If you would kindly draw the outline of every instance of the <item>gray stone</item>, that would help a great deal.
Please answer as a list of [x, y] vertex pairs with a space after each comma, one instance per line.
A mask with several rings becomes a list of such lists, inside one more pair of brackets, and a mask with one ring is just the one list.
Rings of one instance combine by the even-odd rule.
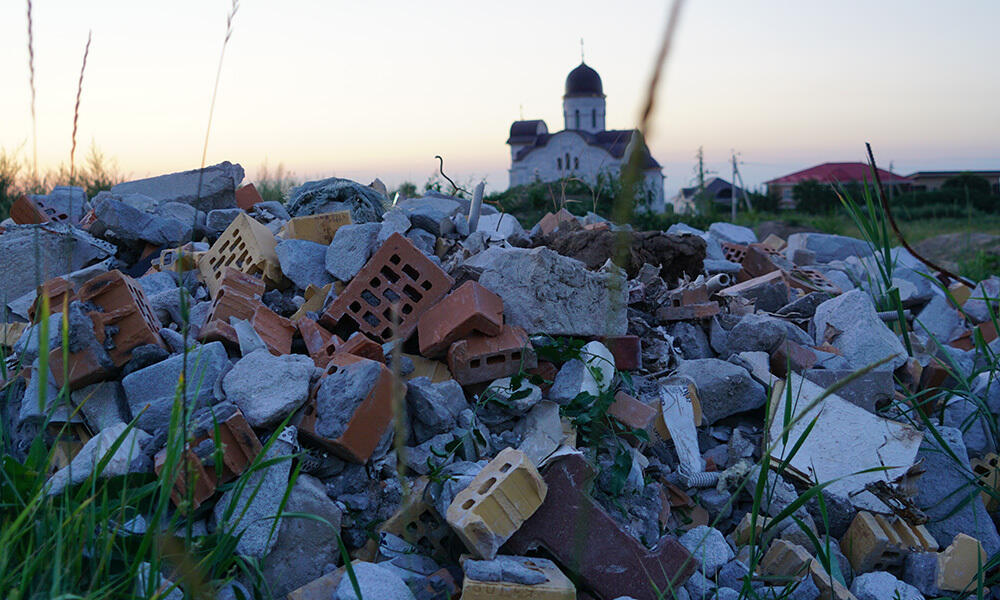
[[725, 417], [763, 407], [765, 400], [765, 391], [763, 386], [752, 378], [746, 369], [722, 360], [709, 358], [710, 359], [685, 360], [679, 366], [675, 374], [691, 378], [697, 386], [702, 408], [703, 420], [709, 425]]
[[61, 346], [62, 314], [57, 312], [49, 315], [47, 329], [47, 340], [41, 340], [42, 330], [40, 322], [27, 327], [12, 348], [14, 356], [18, 356], [22, 365], [33, 364], [40, 354], [40, 342], [42, 342], [46, 351]]
[[570, 359], [561, 366], [548, 393], [548, 399], [565, 406], [584, 390], [584, 382], [587, 374], [586, 367], [580, 359]]
[[380, 365], [372, 361], [361, 361], [341, 368], [324, 378], [317, 391], [316, 398], [316, 407], [317, 417], [315, 428], [318, 434], [328, 439], [335, 439], [342, 435], [354, 413], [374, 387], [380, 374]]
[[806, 248], [796, 248], [790, 252], [786, 251], [786, 253], [795, 266], [809, 266], [815, 263], [816, 256], [815, 252]]
[[205, 226], [212, 231], [221, 232], [225, 230], [238, 216], [244, 212], [241, 208], [223, 208], [209, 211], [207, 213]]
[[924, 600], [923, 596], [918, 589], [897, 579], [889, 573], [882, 571], [876, 571], [862, 574], [855, 578], [849, 590], [860, 600]]
[[195, 224], [199, 223], [199, 214], [205, 216], [192, 206], [178, 202], [165, 202], [156, 206], [153, 210], [157, 215], [166, 219], [178, 221], [188, 231], [193, 230]]
[[850, 370], [828, 369], [807, 369], [801, 373], [807, 379], [819, 385], [825, 389], [840, 381], [850, 377], [855, 377], [835, 393], [842, 398], [873, 413], [878, 405], [888, 402], [893, 398], [895, 392], [893, 374], [888, 371], [873, 371], [860, 375]]
[[113, 186], [111, 192], [116, 195], [133, 194], [142, 194], [149, 197], [158, 203], [167, 202], [181, 202], [206, 212], [214, 209], [235, 207], [235, 190], [243, 179], [244, 172], [241, 166], [227, 161], [208, 167], [122, 183]]
[[838, 235], [808, 232], [809, 233], [794, 233], [789, 236], [787, 242], [786, 253], [791, 253], [802, 247], [815, 253], [815, 261], [819, 263], [828, 263], [835, 260], [843, 260], [851, 256], [862, 257], [870, 256], [873, 254], [869, 245], [864, 241], [859, 239]]
[[183, 223], [177, 220], [165, 218], [152, 213], [140, 211], [120, 201], [109, 192], [100, 192], [94, 200], [95, 221], [90, 230], [99, 235], [111, 234], [117, 239], [127, 243], [144, 242], [159, 246], [176, 246], [190, 239], [191, 233], [191, 223]]
[[708, 526], [698, 526], [688, 531], [677, 539], [700, 563], [700, 572], [708, 577], [714, 577], [721, 567], [733, 559], [735, 555], [722, 533], [718, 530]]
[[420, 228], [438, 237], [451, 233], [455, 228], [450, 216], [460, 213], [462, 209], [462, 203], [456, 199], [444, 196], [432, 195], [426, 195], [419, 198], [410, 198], [397, 203], [397, 208], [406, 214], [414, 228]]
[[924, 595], [934, 597], [941, 595], [941, 591], [937, 586], [938, 564], [938, 554], [931, 552], [911, 552], [906, 555], [903, 569], [902, 580], [906, 583], [914, 587]]
[[742, 352], [763, 351], [769, 354], [781, 344], [788, 336], [787, 322], [765, 314], [753, 313], [744, 316], [728, 333], [726, 344], [727, 355]]
[[459, 413], [469, 406], [461, 387], [455, 380], [449, 380], [433, 384], [428, 377], [418, 377], [410, 380], [407, 385], [406, 398], [408, 414], [411, 418], [413, 430], [413, 438], [416, 444], [420, 444], [432, 438], [436, 435], [449, 432], [455, 428]]
[[177, 273], [170, 271], [158, 271], [143, 276], [136, 280], [147, 296], [152, 296], [167, 291], [172, 291], [178, 293]]
[[446, 514], [449, 506], [457, 494], [466, 488], [487, 463], [486, 461], [474, 462], [459, 461], [447, 466], [441, 472], [443, 482], [432, 481], [428, 486], [427, 492], [431, 499], [434, 507], [440, 514]]
[[990, 320], [995, 316], [1000, 317], [1000, 281], [1000, 277], [993, 276], [979, 282], [972, 292], [970, 297], [963, 305], [963, 310], [968, 316], [971, 321], [978, 324]]
[[994, 524], [986, 511], [967, 457], [961, 430], [943, 426], [936, 430], [945, 444], [940, 444], [934, 435], [925, 435], [918, 454], [918, 460], [922, 458], [924, 472], [918, 483], [918, 493], [915, 499], [916, 503], [931, 518], [926, 527], [942, 548], [948, 547], [957, 533], [964, 533], [978, 539], [989, 556], [1000, 551], [1000, 537]]
[[126, 422], [131, 420], [124, 398], [124, 394], [120, 383], [116, 381], [105, 381], [96, 383], [71, 392], [71, 401], [77, 407], [92, 431], [100, 431], [111, 426]]
[[60, 390], [51, 374], [47, 375], [45, 385], [46, 390], [43, 394], [40, 390], [41, 382], [39, 362], [37, 358], [31, 366], [30, 377], [27, 383], [19, 409], [17, 422], [20, 427], [29, 424], [41, 426], [48, 420], [67, 420], [69, 413], [69, 408], [60, 399]]
[[504, 406], [506, 412], [518, 416], [522, 416], [532, 409], [536, 404], [542, 400], [542, 392], [539, 387], [522, 378], [519, 386], [515, 388], [511, 377], [505, 377], [493, 381], [486, 390], [483, 395], [488, 397]]
[[750, 574], [749, 569], [746, 564], [737, 559], [732, 559], [720, 568], [717, 574], [717, 582], [719, 586], [739, 590], [743, 588], [745, 578]]
[[353, 568], [361, 594], [360, 598], [356, 593], [349, 577], [343, 576], [333, 596], [333, 600], [360, 600], [364, 599], [393, 600], [417, 600], [401, 577], [391, 570], [370, 562], [353, 562]]
[[337, 536], [340, 530], [341, 510], [327, 496], [322, 482], [308, 475], [299, 473], [284, 510], [287, 513], [307, 514], [324, 519], [326, 523], [310, 518], [287, 516], [283, 518], [274, 548], [262, 563], [263, 574], [274, 597], [279, 598], [333, 570], [340, 557]]
[[674, 324], [670, 332], [674, 339], [674, 344], [680, 351], [683, 358], [687, 360], [709, 358], [713, 358], [714, 354], [709, 343], [708, 337], [705, 333], [703, 328], [698, 325], [683, 321]]
[[993, 417], [985, 410], [981, 410], [980, 406], [974, 401], [961, 395], [951, 395], [945, 400], [942, 421], [944, 425], [961, 430], [967, 452], [970, 457], [981, 456], [985, 453], [995, 451], [995, 442], [992, 436], [989, 422]]
[[239, 346], [240, 356], [245, 357], [259, 350], [267, 350], [267, 346], [249, 321], [240, 319], [232, 315], [229, 320], [232, 327], [236, 334]]
[[334, 280], [325, 268], [325, 263], [328, 247], [308, 240], [289, 239], [278, 242], [275, 248], [283, 274], [287, 277], [300, 289], [305, 289], [310, 284], [321, 287]]
[[942, 295], [935, 295], [919, 313], [914, 321], [914, 330], [941, 344], [946, 344], [959, 336], [964, 328], [964, 319], [960, 312], [952, 306], [946, 297]]
[[[45, 207], [57, 215], [63, 215], [71, 224], [78, 224], [83, 217], [90, 208], [85, 190], [81, 187], [69, 186], [55, 186], [48, 195], [29, 195], [30, 199], [44, 203]], [[55, 216], [50, 213], [50, 217]]]
[[[35, 290], [37, 286], [52, 278], [79, 270], [86, 266], [114, 255], [117, 251], [116, 246], [69, 225], [48, 223], [44, 225], [7, 226], [0, 236], [0, 281], [4, 282], [0, 298], [9, 301]], [[42, 259], [36, 263], [36, 255]]]
[[280, 506], [288, 487], [292, 453], [297, 449], [294, 443], [285, 441], [287, 436], [294, 440], [295, 428], [291, 427], [286, 429], [264, 454], [261, 462], [267, 462], [280, 457], [288, 457], [253, 472], [249, 475], [243, 488], [233, 488], [225, 492], [214, 507], [214, 517], [218, 528], [234, 536], [240, 536], [236, 546], [236, 552], [241, 555], [261, 559], [268, 555], [278, 542], [278, 534], [284, 523], [284, 519], [277, 519]]
[[507, 213], [499, 213], [492, 215], [485, 215], [481, 216], [477, 226], [477, 230], [486, 234], [490, 240], [495, 241], [519, 239], [528, 240], [528, 235], [515, 216]]
[[[553, 567], [555, 566], [550, 560], [516, 556], [498, 555], [494, 560], [466, 560], [463, 566], [465, 577], [476, 581], [493, 582], [504, 582], [528, 585], [535, 585], [547, 581], [546, 577], [538, 568]], [[536, 563], [530, 566], [524, 563]]]
[[[154, 432], [167, 429], [175, 398], [181, 398], [178, 394], [178, 383], [184, 369], [184, 355], [175, 355], [168, 359], [127, 375], [122, 381], [129, 407], [133, 416], [138, 419], [137, 426], [145, 431]], [[214, 403], [215, 390], [231, 366], [225, 349], [221, 342], [213, 342], [199, 347], [187, 357], [187, 402], [192, 410]]]
[[806, 318], [811, 319], [815, 314], [816, 309], [819, 305], [833, 297], [832, 294], [825, 292], [811, 292], [790, 302], [775, 312], [779, 316], [783, 316], [793, 318]]
[[997, 380], [997, 375], [992, 372], [984, 372], [979, 374], [973, 379], [971, 387], [972, 393], [982, 400], [993, 414], [1000, 414], [1000, 381]]
[[377, 241], [379, 245], [385, 242], [392, 234], [397, 233], [405, 235], [411, 226], [411, 221], [403, 210], [395, 208], [386, 212], [383, 216], [383, 220], [377, 237]]
[[727, 260], [706, 258], [703, 263], [703, 267], [708, 274], [712, 275], [720, 273], [725, 273], [734, 276], [742, 270], [742, 264], [733, 262]]
[[78, 485], [89, 478], [102, 460], [110, 453], [117, 439], [122, 438], [122, 442], [114, 452], [97, 477], [103, 479], [123, 475], [132, 472], [149, 471], [152, 466], [142, 452], [142, 446], [151, 438], [147, 433], [134, 428], [126, 432], [127, 424], [119, 423], [103, 430], [87, 441], [70, 463], [52, 475], [46, 483], [46, 492], [50, 495], [60, 494], [68, 485]]
[[408, 232], [405, 237], [419, 250], [429, 256], [435, 255], [435, 248], [437, 237], [423, 229], [415, 228]]
[[825, 302], [817, 307], [814, 322], [817, 346], [827, 341], [840, 351], [852, 369], [860, 369], [887, 358], [888, 362], [879, 366], [879, 370], [893, 371], [906, 362], [906, 352], [899, 338], [885, 324], [878, 316], [874, 305], [869, 295], [859, 290], [852, 290]]
[[336, 230], [333, 240], [327, 250], [325, 261], [325, 267], [328, 272], [341, 281], [347, 282], [353, 279], [377, 249], [376, 239], [381, 226], [377, 223], [365, 223], [367, 224], [345, 225]]
[[626, 308], [626, 290], [624, 274], [616, 268], [594, 272], [588, 271], [582, 262], [560, 255], [545, 247], [530, 249], [492, 247], [466, 262], [482, 268], [479, 283], [499, 295], [503, 300], [505, 320], [508, 324], [523, 327], [529, 334], [540, 333], [581, 336], [625, 335], [627, 329]]
[[715, 600], [738, 600], [741, 598], [740, 593], [735, 590], [727, 588], [721, 587], [716, 590]]
[[715, 596], [716, 584], [705, 576], [700, 570], [696, 570], [688, 579], [683, 586], [692, 600], [709, 600]]
[[273, 427], [304, 404], [309, 395], [311, 378], [315, 367], [309, 356], [293, 354], [274, 357], [266, 348], [249, 353], [236, 363], [223, 379], [223, 387], [227, 399], [239, 406], [250, 425], [256, 428]]
[[758, 241], [755, 233], [749, 228], [728, 223], [722, 222], [715, 222], [709, 227], [708, 234], [713, 237], [721, 241], [744, 245], [747, 245]]
[[178, 325], [182, 323], [180, 296], [179, 291], [176, 289], [163, 291], [153, 295], [147, 295], [147, 300], [150, 308], [154, 313], [159, 321], [163, 324], [177, 323]]
[[289, 215], [293, 217], [340, 211], [350, 211], [353, 223], [358, 224], [380, 222], [388, 199], [374, 189], [346, 179], [332, 177], [322, 180], [307, 182], [290, 190], [285, 207]]
[[291, 219], [291, 216], [283, 204], [277, 201], [264, 201], [253, 206], [255, 212], [266, 211], [272, 217], [282, 221], [287, 221]]

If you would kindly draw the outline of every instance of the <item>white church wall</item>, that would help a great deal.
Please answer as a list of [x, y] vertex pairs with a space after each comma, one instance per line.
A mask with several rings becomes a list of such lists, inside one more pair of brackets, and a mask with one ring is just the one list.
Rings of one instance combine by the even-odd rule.
[[[590, 132], [605, 131], [605, 120], [606, 103], [604, 98], [596, 97], [570, 97], [563, 100], [564, 128], [568, 130], [579, 129]], [[576, 122], [576, 113], [578, 109], [580, 118], [578, 126]], [[596, 126], [593, 122], [596, 115]]]
[[[572, 131], [563, 131], [550, 137], [546, 146], [534, 149], [521, 163], [530, 175], [528, 181], [534, 180], [534, 173], [538, 173], [538, 179], [542, 181], [551, 181], [569, 177], [577, 177], [591, 185], [596, 184], [598, 172], [617, 172], [621, 163], [602, 148], [591, 146], [577, 133]], [[570, 164], [568, 170], [566, 163], [568, 155]]]

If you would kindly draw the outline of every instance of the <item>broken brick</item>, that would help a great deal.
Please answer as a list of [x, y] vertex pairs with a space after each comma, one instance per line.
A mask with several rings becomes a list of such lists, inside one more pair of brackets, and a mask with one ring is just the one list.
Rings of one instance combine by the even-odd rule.
[[363, 401], [359, 404], [350, 418], [343, 433], [337, 439], [327, 439], [317, 433], [315, 428], [317, 417], [315, 390], [319, 387], [317, 383], [311, 396], [304, 408], [299, 426], [300, 433], [345, 459], [364, 464], [374, 451], [386, 429], [391, 424], [393, 412], [392, 399], [393, 378], [391, 372], [383, 364], [350, 354], [336, 353], [331, 358], [322, 377], [335, 373], [339, 368], [361, 361], [375, 362], [379, 366], [380, 374], [374, 386]]
[[794, 578], [810, 575], [814, 583], [821, 593], [820, 597], [829, 600], [856, 600], [854, 595], [841, 583], [826, 572], [818, 561], [803, 547], [782, 539], [776, 539], [771, 544], [758, 567], [758, 572], [764, 575], [769, 575]]
[[651, 437], [654, 433], [657, 416], [661, 414], [659, 410], [636, 399], [623, 391], [619, 391], [615, 394], [614, 401], [608, 408], [608, 414], [630, 428], [646, 431]]
[[983, 489], [980, 494], [988, 512], [993, 512], [1000, 508], [1000, 459], [996, 453], [989, 453], [981, 458], [974, 458], [970, 460], [972, 470]]
[[859, 511], [840, 542], [841, 549], [849, 560], [855, 572], [868, 572], [874, 570], [900, 572], [907, 555], [912, 552], [935, 552], [938, 548], [937, 543], [924, 525], [914, 526], [910, 525], [898, 517], [875, 514], [865, 511]]
[[221, 287], [225, 267], [232, 267], [245, 274], [260, 276], [273, 286], [280, 287], [284, 281], [277, 255], [275, 251], [276, 241], [270, 230], [245, 213], [240, 213], [199, 260], [199, 269], [213, 299]]
[[554, 214], [550, 212], [543, 216], [538, 223], [539, 230], [545, 235], [549, 235], [564, 223], [578, 220], [570, 212], [563, 208]]
[[202, 274], [198, 271], [198, 261], [205, 252], [201, 251], [195, 251], [193, 244], [188, 243], [176, 248], [165, 249], [160, 252], [159, 257], [152, 261], [153, 266], [160, 271], [191, 272], [196, 272], [200, 279]]
[[383, 363], [387, 362], [382, 346], [364, 335], [359, 333], [352, 336], [339, 347], [338, 351]]
[[529, 584], [504, 581], [483, 581], [472, 578], [467, 572], [465, 577], [461, 596], [462, 600], [494, 600], [498, 598], [515, 598], [521, 600], [577, 600], [575, 585], [552, 561], [543, 558], [523, 557], [506, 557], [517, 562], [524, 568], [542, 575], [545, 579], [541, 582]]
[[448, 293], [455, 281], [402, 235], [394, 233], [383, 244], [322, 315], [320, 323], [344, 339], [355, 331], [360, 331], [382, 344], [394, 338], [406, 339], [413, 333], [422, 314]]
[[989, 344], [998, 338], [998, 333], [995, 325], [991, 319], [977, 325], [971, 330], [965, 332], [958, 338], [950, 343], [949, 345], [956, 348], [967, 351], [974, 349], [977, 337], [977, 332], [982, 337], [984, 344]]
[[339, 212], [324, 213], [295, 217], [285, 225], [284, 234], [284, 239], [295, 239], [311, 241], [328, 247], [332, 241], [337, 230], [342, 226], [352, 224], [352, 219], [349, 211], [337, 211]]
[[325, 368], [341, 342], [338, 338], [317, 324], [314, 320], [303, 316], [296, 324], [307, 350], [317, 367]]
[[773, 251], [761, 244], [751, 244], [746, 248], [742, 263], [742, 272], [746, 275], [745, 279], [750, 279], [761, 276], [774, 271], [779, 270], [779, 266], [771, 259], [776, 255], [780, 256], [779, 252]]
[[[175, 468], [177, 473], [171, 493], [171, 499], [175, 506], [180, 506], [187, 498], [188, 490], [187, 483], [193, 481], [194, 487], [190, 499], [192, 510], [196, 510], [200, 505], [213, 496], [218, 485], [212, 470], [206, 468], [203, 463], [189, 447], [184, 450], [184, 456], [188, 466], [186, 474], [184, 464], [180, 464]], [[167, 457], [167, 449], [165, 448], [158, 452], [154, 459], [154, 469], [157, 476], [161, 476]]]
[[771, 272], [761, 276], [744, 281], [723, 289], [718, 292], [719, 296], [732, 297], [737, 297], [748, 291], [757, 289], [757, 288], [781, 282], [787, 286], [787, 282], [785, 281], [783, 272], [779, 270]]
[[[231, 481], [244, 472], [253, 462], [262, 450], [262, 445], [245, 418], [241, 410], [233, 405], [227, 411], [214, 415], [214, 418], [206, 418], [197, 427], [190, 443], [190, 447], [195, 447], [207, 440], [212, 440], [214, 444], [222, 449], [222, 459], [221, 472], [218, 482], [223, 483]], [[219, 431], [216, 438], [216, 427]]]
[[40, 309], [43, 295], [48, 298], [49, 314], [61, 313], [64, 305], [76, 300], [75, 288], [72, 283], [61, 277], [56, 277], [47, 281], [38, 287], [36, 291], [37, 296], [28, 311], [31, 322], [36, 324], [37, 320], [36, 317]]
[[728, 242], [721, 242], [724, 259], [741, 265], [746, 254], [747, 246]]
[[942, 590], [953, 591], [976, 591], [979, 573], [983, 570], [989, 561], [989, 557], [979, 540], [959, 532], [954, 538], [952, 544], [938, 554], [937, 573], [937, 587]]
[[524, 452], [511, 448], [505, 448], [481, 470], [466, 488], [457, 494], [447, 510], [447, 522], [471, 552], [480, 558], [493, 559], [501, 547], [511, 536], [541, 505], [546, 497], [547, 487], [534, 465]]
[[[94, 304], [103, 311], [88, 313], [94, 324], [94, 331], [97, 339], [108, 352], [115, 366], [120, 367], [131, 359], [131, 351], [138, 346], [151, 345], [166, 348], [158, 333], [161, 325], [150, 307], [144, 290], [130, 277], [115, 269], [92, 278], [79, 287], [77, 295], [81, 302]], [[108, 334], [112, 339], [106, 340]]]
[[528, 370], [537, 366], [537, 360], [525, 331], [520, 327], [505, 325], [500, 334], [494, 337], [476, 334], [452, 344], [447, 353], [447, 362], [456, 380], [463, 385], [484, 382], [516, 374], [523, 368]]
[[9, 211], [10, 218], [17, 224], [40, 224], [48, 222], [50, 218], [34, 200], [24, 195], [20, 195], [11, 205]]
[[843, 291], [820, 271], [816, 269], [808, 267], [796, 267], [787, 273], [787, 281], [790, 287], [799, 289], [807, 293], [816, 292], [825, 292], [833, 294], [841, 294]]
[[498, 336], [503, 328], [503, 304], [501, 298], [475, 281], [467, 281], [421, 315], [418, 324], [418, 335], [421, 354], [429, 358], [433, 358], [444, 354], [452, 343], [477, 332], [487, 336]]
[[640, 600], [653, 600], [659, 597], [656, 590], [671, 590], [679, 588], [695, 570], [696, 562], [687, 550], [673, 537], [662, 537], [654, 550], [649, 550], [636, 539], [624, 531], [587, 492], [588, 484], [596, 474], [581, 455], [573, 454], [558, 459], [551, 463], [543, 475], [549, 490], [542, 506], [525, 522], [504, 547], [506, 552], [523, 555], [537, 549], [544, 549], [564, 571], [572, 575], [582, 589], [603, 600], [610, 600], [626, 594]]
[[320, 287], [313, 284], [309, 284], [303, 293], [304, 302], [294, 314], [289, 318], [294, 322], [304, 317], [310, 312], [321, 312], [326, 298], [334, 284], [329, 283], [324, 286]]
[[599, 340], [606, 346], [613, 356], [616, 368], [623, 371], [632, 371], [640, 369], [642, 365], [642, 353], [640, 340], [637, 335], [623, 335], [619, 336], [610, 336], [604, 337]]
[[789, 369], [794, 372], [800, 373], [813, 367], [818, 360], [814, 350], [790, 340], [785, 340], [770, 354], [770, 369], [773, 374], [779, 377], [786, 377]]
[[107, 379], [112, 373], [111, 365], [105, 364], [106, 358], [101, 356], [98, 348], [87, 346], [79, 351], [69, 354], [69, 365], [64, 365], [62, 348], [52, 349], [49, 354], [50, 371], [54, 382], [59, 389], [67, 385], [70, 390], [76, 390], [88, 385]]
[[380, 526], [379, 531], [391, 533], [398, 536], [416, 547], [420, 553], [427, 555], [442, 563], [449, 562], [459, 549], [449, 526], [445, 521], [423, 497], [428, 481], [424, 476], [416, 480], [398, 510]]
[[241, 187], [235, 191], [235, 200], [237, 207], [245, 211], [250, 211], [253, 206], [263, 201], [263, 199], [253, 183], [251, 183]]
[[965, 303], [972, 295], [973, 289], [961, 282], [955, 281], [948, 286], [948, 291], [950, 295], [957, 307], [962, 307]]
[[219, 320], [213, 320], [207, 322], [199, 331], [196, 340], [201, 343], [205, 344], [217, 341], [223, 344], [229, 351], [236, 351], [240, 348], [237, 334], [234, 328], [227, 322]]

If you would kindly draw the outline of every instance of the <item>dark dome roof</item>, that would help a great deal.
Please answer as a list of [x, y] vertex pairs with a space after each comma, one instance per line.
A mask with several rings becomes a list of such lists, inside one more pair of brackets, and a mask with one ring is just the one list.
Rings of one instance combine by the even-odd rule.
[[603, 96], [603, 87], [601, 79], [598, 73], [593, 69], [584, 63], [582, 63], [572, 70], [566, 78], [565, 87], [565, 96]]

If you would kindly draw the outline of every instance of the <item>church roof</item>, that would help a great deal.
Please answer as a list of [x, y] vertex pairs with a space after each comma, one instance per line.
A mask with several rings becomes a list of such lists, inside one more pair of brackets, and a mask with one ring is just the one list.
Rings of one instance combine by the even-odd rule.
[[544, 120], [527, 120], [515, 121], [511, 126], [509, 134], [509, 138], [506, 143], [511, 144], [530, 143], [540, 134], [548, 134], [547, 127]]
[[581, 64], [572, 70], [568, 75], [565, 82], [565, 97], [578, 96], [595, 96], [604, 97], [602, 81], [598, 73], [582, 61]]
[[[634, 130], [610, 130], [593, 133], [582, 130], [571, 130], [576, 134], [581, 136], [588, 145], [600, 147], [616, 158], [622, 158], [635, 132]], [[526, 147], [520, 149], [515, 156], [515, 162], [521, 161], [531, 153], [534, 149], [546, 146], [550, 138], [564, 132], [558, 132], [554, 134], [544, 133], [536, 135], [532, 141], [526, 140], [520, 143], [529, 143]], [[660, 169], [661, 165], [654, 159], [646, 147], [645, 151], [646, 159], [643, 169]], [[514, 125], [511, 129], [513, 135]], [[512, 143], [508, 139], [508, 144]]]

